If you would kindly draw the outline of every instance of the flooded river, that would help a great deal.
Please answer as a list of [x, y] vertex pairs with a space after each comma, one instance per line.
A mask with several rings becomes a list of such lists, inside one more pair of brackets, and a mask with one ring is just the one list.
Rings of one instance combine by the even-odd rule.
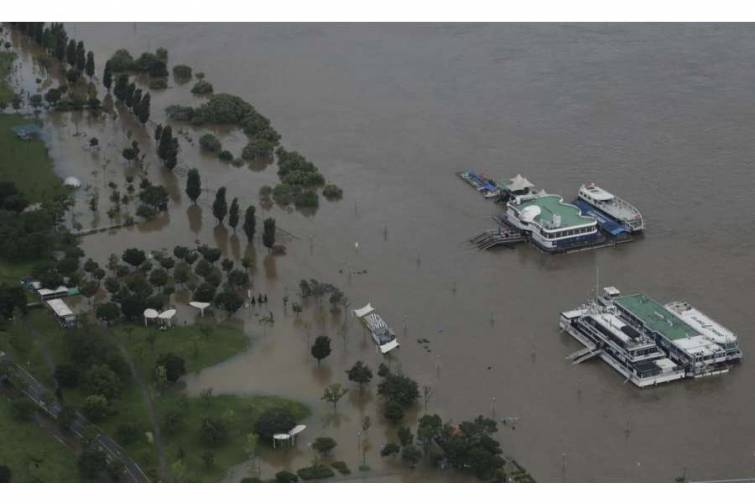
[[[255, 340], [249, 352], [187, 379], [189, 392], [277, 393], [306, 401], [315, 412], [297, 449], [266, 454], [267, 471], [302, 467], [312, 458], [305, 444], [318, 435], [331, 435], [340, 442], [335, 454], [354, 468], [360, 463], [356, 437], [364, 414], [373, 418], [367, 462], [387, 478], [411, 480], [448, 475], [406, 472], [379, 457], [379, 447], [394, 433], [382, 421], [377, 396], [352, 393], [339, 404], [338, 414], [318, 399], [327, 383], [347, 381], [343, 371], [360, 358], [375, 368], [381, 359], [357, 324], [309, 307], [299, 320], [283, 310], [283, 295], [295, 296], [300, 278], [314, 278], [341, 286], [354, 307], [371, 302], [396, 330], [402, 346], [391, 364], [433, 389], [427, 406], [445, 419], [462, 420], [478, 414], [519, 417], [516, 429], [503, 428], [499, 435], [505, 451], [520, 461], [540, 481], [670, 481], [684, 472], [692, 480], [751, 476], [755, 470], [755, 369], [748, 358], [755, 349], [750, 325], [755, 288], [753, 261], [755, 110], [753, 103], [755, 27], [740, 25], [403, 25], [76, 24], [67, 29], [95, 52], [99, 69], [118, 47], [139, 52], [168, 47], [171, 66], [183, 62], [204, 73], [217, 90], [240, 95], [273, 120], [286, 147], [301, 151], [345, 191], [342, 202], [322, 202], [314, 216], [275, 208], [258, 211], [259, 218], [272, 215], [289, 234], [287, 256], [269, 257], [257, 242], [255, 290], [268, 294], [276, 320], [274, 327], [259, 326], [253, 313], [240, 313]], [[640, 290], [660, 300], [687, 299], [739, 334], [746, 359], [728, 375], [639, 391], [600, 361], [574, 366], [564, 358], [579, 345], [558, 331], [558, 312], [581, 304], [592, 292], [597, 265], [601, 282], [628, 291]], [[593, 181], [631, 201], [644, 212], [648, 229], [643, 239], [619, 248], [552, 257], [525, 246], [483, 253], [469, 247], [467, 239], [491, 226], [496, 209], [453, 175], [470, 167], [501, 179], [521, 172], [539, 186], [572, 198], [582, 182]], [[84, 238], [85, 250], [99, 260], [132, 245], [152, 250], [200, 241], [215, 242], [235, 259], [246, 253], [246, 239], [216, 225], [210, 209], [215, 188], [223, 186], [244, 205], [257, 201], [260, 186], [276, 182], [275, 166], [262, 171], [229, 166], [199, 154], [196, 142], [201, 132], [186, 128], [195, 145], [183, 140], [176, 173], [167, 173], [148, 155], [151, 178], [173, 189], [169, 215], [145, 226]], [[101, 195], [99, 217], [94, 218], [82, 198], [75, 213], [83, 228], [105, 222], [109, 180], [122, 184], [127, 168], [118, 152], [128, 145], [125, 129], [147, 144], [147, 135], [124, 113], [118, 119], [94, 120], [63, 114], [47, 129], [59, 172], [84, 178]], [[190, 85], [176, 86], [152, 93], [152, 122], [163, 122], [165, 105], [191, 102]], [[198, 166], [207, 192], [193, 208], [183, 193], [186, 169]], [[335, 352], [317, 369], [309, 353], [310, 340], [324, 332], [333, 338]], [[237, 156], [245, 141], [240, 134], [221, 132], [221, 138]], [[100, 138], [103, 149], [94, 155], [82, 147], [91, 135]]]

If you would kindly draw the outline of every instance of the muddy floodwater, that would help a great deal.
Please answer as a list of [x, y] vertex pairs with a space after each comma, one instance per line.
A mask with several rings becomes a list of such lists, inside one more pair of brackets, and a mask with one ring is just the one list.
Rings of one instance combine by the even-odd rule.
[[[266, 293], [271, 301], [263, 310], [239, 312], [254, 340], [248, 352], [187, 379], [188, 392], [270, 393], [292, 397], [310, 404], [314, 412], [297, 448], [265, 453], [265, 471], [302, 467], [312, 459], [306, 444], [320, 434], [338, 439], [336, 455], [355, 469], [360, 462], [357, 437], [364, 414], [373, 418], [367, 461], [377, 475], [388, 480], [447, 479], [449, 473], [404, 471], [396, 463], [380, 461], [379, 448], [394, 431], [382, 421], [377, 396], [352, 392], [339, 405], [337, 414], [319, 399], [326, 384], [346, 381], [344, 370], [360, 358], [375, 368], [382, 358], [356, 323], [310, 305], [299, 319], [283, 307], [282, 296], [295, 298], [301, 278], [315, 278], [342, 287], [354, 307], [371, 302], [394, 328], [402, 345], [390, 363], [432, 390], [427, 409], [457, 421], [481, 414], [518, 418], [515, 429], [503, 427], [498, 435], [506, 453], [520, 461], [539, 481], [670, 481], [684, 473], [692, 481], [752, 476], [755, 468], [755, 369], [749, 357], [755, 350], [751, 328], [755, 283], [755, 197], [755, 104], [753, 100], [755, 27], [742, 25], [574, 25], [72, 24], [66, 29], [95, 52], [98, 69], [121, 46], [134, 53], [166, 47], [170, 67], [183, 62], [204, 73], [216, 90], [241, 95], [271, 119], [286, 147], [301, 151], [345, 191], [341, 202], [322, 201], [314, 215], [258, 206], [258, 220], [271, 214], [288, 234], [286, 256], [271, 257], [255, 242], [254, 292]], [[579, 345], [558, 331], [558, 313], [583, 303], [594, 288], [596, 265], [602, 284], [646, 293], [662, 301], [686, 299], [738, 333], [746, 359], [729, 374], [639, 391], [601, 361], [574, 366], [564, 358]], [[552, 257], [527, 247], [481, 252], [469, 246], [467, 239], [492, 226], [495, 206], [462, 183], [453, 173], [470, 167], [500, 179], [522, 173], [539, 186], [572, 198], [582, 182], [593, 181], [634, 203], [644, 214], [648, 228], [643, 239], [621, 247]], [[274, 165], [263, 170], [227, 165], [198, 153], [197, 139], [203, 131], [184, 127], [177, 169], [168, 174], [150, 154], [145, 161], [151, 178], [173, 191], [169, 214], [147, 225], [85, 237], [84, 250], [100, 261], [130, 245], [152, 250], [200, 241], [216, 243], [235, 259], [247, 253], [246, 238], [216, 225], [210, 209], [215, 188], [223, 186], [244, 205], [258, 202], [259, 187], [277, 181]], [[128, 168], [118, 152], [128, 145], [126, 130], [146, 146], [150, 137], [125, 112], [116, 119], [93, 119], [68, 113], [52, 117], [45, 129], [60, 175], [79, 175], [88, 184], [72, 217], [84, 227], [105, 223], [110, 180], [122, 186]], [[152, 123], [163, 122], [166, 105], [194, 102], [188, 86], [171, 82], [169, 90], [152, 92]], [[199, 167], [206, 192], [194, 208], [183, 193], [187, 168]], [[321, 333], [332, 336], [334, 353], [317, 369], [308, 351], [312, 339]], [[219, 131], [222, 140], [237, 156], [246, 141], [239, 133]], [[87, 199], [98, 191], [101, 203], [96, 216], [88, 209]], [[85, 148], [91, 135], [99, 138], [103, 148], [95, 154]], [[275, 326], [260, 326], [257, 316], [274, 311]], [[27, 85], [34, 85], [33, 74], [22, 73]], [[183, 320], [194, 315], [183, 307]]]

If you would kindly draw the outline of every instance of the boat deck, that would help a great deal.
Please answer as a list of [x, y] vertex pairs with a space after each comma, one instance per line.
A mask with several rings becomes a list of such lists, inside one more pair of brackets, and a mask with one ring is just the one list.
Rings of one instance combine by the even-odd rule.
[[665, 336], [668, 340], [679, 340], [692, 337], [699, 333], [695, 330], [661, 304], [649, 297], [643, 294], [633, 294], [618, 297], [615, 301], [615, 303], [639, 318], [645, 326], [654, 331]]
[[637, 208], [615, 195], [614, 198], [610, 200], [591, 203], [595, 207], [608, 213], [613, 217], [623, 222], [637, 221], [642, 220], [642, 216]]
[[554, 216], [557, 215], [561, 218], [559, 228], [566, 228], [570, 227], [590, 224], [596, 222], [593, 218], [582, 215], [578, 207], [564, 202], [562, 197], [557, 195], [546, 195], [525, 201], [520, 204], [515, 206], [519, 212], [530, 206], [535, 206], [541, 209], [539, 213], [534, 220], [546, 228], [552, 226]]

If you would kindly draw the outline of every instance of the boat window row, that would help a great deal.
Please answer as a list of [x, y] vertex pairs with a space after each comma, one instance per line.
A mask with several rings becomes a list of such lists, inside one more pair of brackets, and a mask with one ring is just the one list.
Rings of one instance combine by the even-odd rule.
[[541, 234], [544, 238], [551, 239], [557, 239], [590, 233], [594, 232], [596, 228], [593, 224], [590, 226], [582, 227], [574, 229], [570, 229], [561, 231], [551, 231], [541, 230]]

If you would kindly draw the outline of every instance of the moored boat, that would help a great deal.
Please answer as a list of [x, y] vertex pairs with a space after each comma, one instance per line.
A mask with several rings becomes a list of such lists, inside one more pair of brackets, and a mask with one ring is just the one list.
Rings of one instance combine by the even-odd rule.
[[642, 215], [636, 207], [626, 201], [598, 186], [593, 183], [589, 183], [581, 185], [578, 193], [578, 199], [583, 201], [612, 219], [626, 226], [630, 233], [635, 233], [644, 231], [644, 220]]

